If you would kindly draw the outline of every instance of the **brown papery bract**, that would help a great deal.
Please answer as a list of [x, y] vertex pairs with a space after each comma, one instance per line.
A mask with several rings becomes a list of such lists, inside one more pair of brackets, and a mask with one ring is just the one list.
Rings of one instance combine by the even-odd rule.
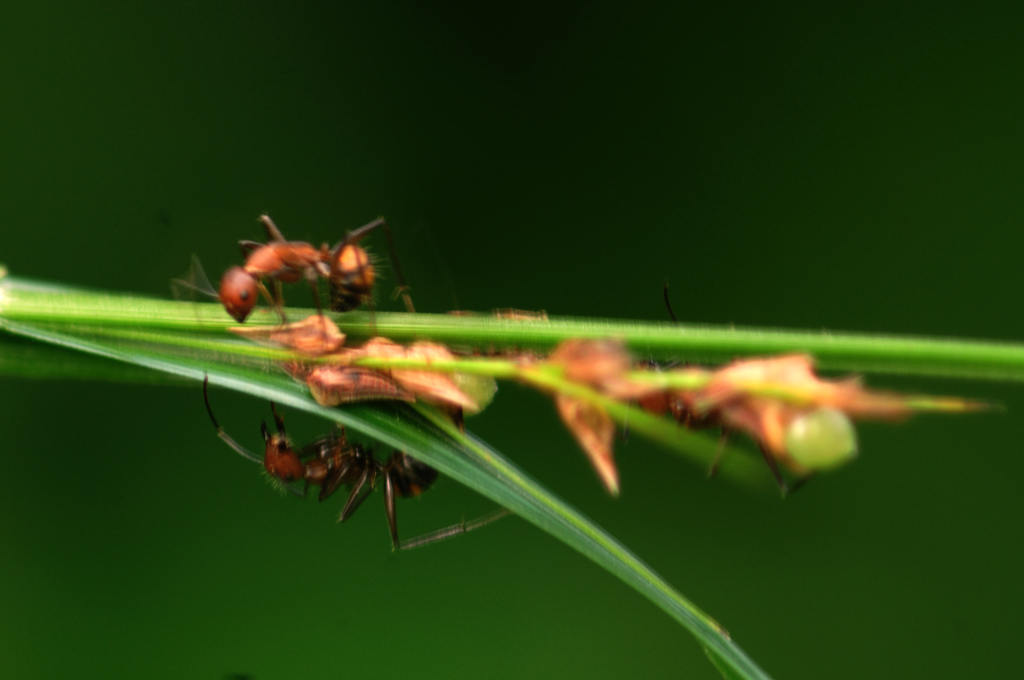
[[856, 378], [827, 381], [814, 374], [812, 358], [806, 355], [789, 355], [780, 357], [740, 360], [713, 372], [708, 383], [701, 389], [676, 391], [673, 396], [685, 407], [682, 411], [698, 418], [704, 417], [729, 429], [744, 431], [764, 446], [769, 453], [796, 473], [802, 475], [808, 472], [792, 460], [786, 446], [786, 430], [796, 418], [821, 408], [833, 408], [853, 418], [868, 418], [894, 420], [908, 417], [912, 411], [905, 397], [897, 394], [865, 390]]
[[615, 430], [612, 420], [602, 408], [589, 402], [559, 394], [555, 398], [559, 415], [585, 452], [605, 486], [612, 495], [618, 495], [619, 491], [618, 473], [613, 459], [612, 448]]
[[[720, 426], [725, 431], [744, 431], [760, 445], [766, 456], [776, 459], [803, 477], [811, 472], [792, 458], [787, 448], [787, 432], [796, 419], [824, 409], [840, 412], [850, 418], [899, 420], [922, 408], [966, 411], [984, 407], [964, 400], [911, 396], [866, 390], [857, 378], [825, 380], [814, 374], [813, 359], [805, 354], [766, 358], [743, 359], [716, 370], [700, 367], [684, 367], [663, 373], [664, 380], [654, 381], [638, 376], [645, 366], [635, 367], [622, 343], [614, 340], [565, 340], [550, 356], [547, 363], [561, 368], [564, 379], [587, 386], [607, 398], [634, 403], [649, 413], [660, 415], [668, 412], [684, 426], [696, 429]], [[558, 410], [609, 487], [615, 469], [611, 457], [611, 440], [604, 433], [611, 423], [604, 411], [557, 395]], [[688, 383], [704, 385], [693, 389], [657, 387], [674, 381], [677, 385]]]
[[337, 352], [343, 345], [346, 337], [330, 319], [321, 315], [312, 315], [301, 321], [273, 327], [262, 326], [252, 327], [238, 326], [229, 328], [235, 334], [257, 342], [270, 343], [314, 357], [320, 357]]
[[384, 400], [415, 401], [415, 396], [410, 392], [403, 389], [392, 380], [378, 372], [371, 369], [351, 366], [317, 366], [305, 372], [304, 379], [316, 401], [321, 405], [330, 406], [363, 401]]
[[780, 392], [780, 399], [809, 409], [829, 407], [842, 411], [855, 418], [896, 419], [907, 417], [912, 411], [905, 396], [892, 393], [865, 390], [857, 377], [831, 381], [823, 380], [814, 374], [812, 358], [806, 355], [789, 355], [780, 357], [741, 360], [715, 371], [706, 387], [690, 392], [699, 408], [723, 408], [736, 401], [758, 397], [771, 399], [764, 394], [764, 390]]
[[589, 340], [571, 339], [560, 344], [548, 359], [548, 363], [562, 366], [565, 377], [569, 380], [587, 385], [610, 397], [621, 400], [636, 400], [648, 397], [664, 390], [628, 378], [634, 363], [620, 340]]
[[[423, 401], [440, 406], [462, 409], [469, 413], [477, 413], [481, 407], [457, 387], [450, 376], [442, 372], [410, 369], [389, 369], [385, 372], [400, 386]], [[428, 364], [433, 361], [451, 362], [456, 358], [445, 346], [433, 343], [417, 342], [406, 348], [384, 338], [374, 338], [355, 351], [353, 356], [360, 357], [390, 359], [407, 359], [421, 361]]]
[[566, 379], [599, 388], [610, 382], [620, 380], [631, 368], [632, 362], [622, 343], [615, 340], [589, 340], [571, 339], [561, 343], [548, 358], [548, 363], [562, 366]]

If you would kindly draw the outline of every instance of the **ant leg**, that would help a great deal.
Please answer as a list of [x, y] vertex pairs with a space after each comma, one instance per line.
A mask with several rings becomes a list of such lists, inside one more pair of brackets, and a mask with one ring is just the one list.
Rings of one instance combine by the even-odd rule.
[[372, 491], [372, 487], [365, 493], [360, 496], [360, 492], [365, 485], [367, 481], [370, 469], [368, 466], [363, 472], [359, 479], [354, 486], [339, 517], [338, 522], [345, 522], [355, 511]]
[[319, 273], [315, 267], [307, 267], [305, 271], [305, 276], [310, 285], [314, 300], [318, 315], [323, 317], [323, 312], [321, 304], [318, 285], [319, 279]]
[[789, 489], [780, 471], [777, 463], [773, 455], [768, 451], [763, 442], [759, 442], [759, 448], [780, 489], [783, 498], [789, 493]]
[[386, 229], [388, 229], [386, 222], [381, 216], [362, 226], [348, 232], [340, 245], [357, 243], [370, 232], [377, 228], [382, 226]]
[[400, 543], [399, 548], [403, 551], [420, 547], [478, 529], [513, 513], [509, 509], [500, 508], [468, 522], [464, 521], [459, 523]]
[[398, 539], [394, 489], [390, 469], [385, 469], [384, 474], [385, 478], [384, 495], [385, 508], [391, 536], [392, 540], [392, 550], [398, 548], [400, 544]]
[[795, 492], [816, 476], [816, 472], [811, 472], [799, 478], [789, 487], [788, 492], [791, 494]]
[[464, 416], [465, 418], [464, 409], [460, 406], [453, 408], [449, 413], [453, 423], [458, 427], [460, 433], [465, 433], [465, 429]]
[[322, 501], [329, 497], [335, 492], [351, 469], [354, 461], [350, 458], [338, 468], [323, 482], [319, 495], [318, 500]]
[[366, 296], [365, 301], [366, 306], [369, 313], [371, 330], [371, 335], [376, 338], [377, 332], [375, 321], [375, 304], [371, 296]]
[[731, 433], [729, 429], [723, 427], [721, 433], [715, 455], [708, 469], [707, 477], [710, 479], [716, 476], [725, 452], [725, 447]]
[[664, 283], [663, 292], [664, 301], [669, 315], [673, 322], [678, 323], [678, 319], [675, 314], [671, 305], [669, 298], [669, 285], [667, 279]]
[[414, 314], [415, 310], [410, 296], [408, 292], [409, 286], [406, 284], [404, 276], [401, 270], [397, 255], [391, 235], [389, 227], [382, 220], [392, 262], [399, 285], [398, 289], [403, 299], [408, 313]]
[[204, 400], [208, 414], [213, 424], [217, 431], [219, 437], [233, 449], [245, 458], [261, 465], [263, 464], [262, 458], [258, 457], [247, 450], [230, 437], [221, 427], [214, 416], [208, 397], [208, 375], [204, 375], [203, 388], [203, 392]]
[[623, 427], [618, 439], [627, 444], [629, 440], [629, 420], [630, 410], [633, 403], [632, 401], [626, 403], [626, 411], [623, 423]]
[[286, 240], [281, 232], [276, 225], [268, 215], [264, 214], [259, 217], [259, 220], [263, 225], [267, 234], [269, 241], [280, 241], [282, 242]]
[[247, 259], [250, 253], [265, 245], [257, 241], [245, 240], [240, 240], [238, 244], [243, 257]]
[[280, 315], [282, 319], [282, 323], [287, 323], [284, 310], [283, 286], [280, 280], [274, 279], [273, 282], [273, 290], [274, 302], [272, 303], [275, 309]]
[[[262, 281], [257, 281], [257, 287], [266, 300], [280, 315], [283, 323], [287, 323], [287, 319], [284, 311], [283, 300], [279, 300], [272, 296]], [[280, 283], [276, 281], [274, 283], [276, 292], [279, 298], [281, 297], [280, 290]]]

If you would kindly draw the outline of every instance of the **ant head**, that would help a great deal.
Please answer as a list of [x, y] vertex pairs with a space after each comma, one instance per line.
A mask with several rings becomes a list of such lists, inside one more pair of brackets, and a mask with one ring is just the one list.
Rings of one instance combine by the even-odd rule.
[[356, 244], [343, 244], [332, 253], [330, 265], [331, 269], [331, 280], [345, 287], [361, 294], [369, 294], [373, 287], [375, 279], [375, 272], [369, 256], [366, 250]]
[[228, 313], [237, 321], [243, 323], [255, 305], [258, 291], [256, 278], [247, 272], [242, 267], [236, 266], [227, 270], [222, 278], [219, 293], [219, 298]]
[[270, 434], [264, 421], [261, 425], [261, 429], [266, 445], [263, 464], [266, 471], [272, 476], [286, 482], [304, 478], [305, 474], [305, 467], [294, 452], [287, 438], [282, 434]]

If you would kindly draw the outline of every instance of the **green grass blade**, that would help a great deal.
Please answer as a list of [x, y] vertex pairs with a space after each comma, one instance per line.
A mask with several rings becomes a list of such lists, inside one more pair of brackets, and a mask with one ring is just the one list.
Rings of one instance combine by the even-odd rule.
[[723, 658], [716, 650], [709, 648], [704, 648], [705, 653], [711, 663], [719, 672], [725, 680], [742, 680], [745, 676], [740, 673]]
[[186, 384], [184, 380], [129, 364], [52, 345], [31, 341], [13, 335], [0, 335], [0, 375], [36, 379], [60, 379], [95, 380], [154, 385]]
[[267, 373], [262, 367], [226, 361], [231, 355], [218, 356], [210, 352], [176, 355], [136, 342], [113, 338], [82, 338], [37, 325], [1, 320], [0, 324], [10, 333], [194, 380], [196, 388], [206, 373], [212, 385], [225, 387], [325, 417], [407, 452], [505, 507], [566, 543], [633, 587], [683, 625], [707, 649], [742, 678], [759, 679], [768, 677], [729, 637], [725, 629], [681, 595], [633, 553], [487, 445], [467, 434], [461, 433], [444, 417], [428, 407], [414, 408], [401, 403], [378, 405], [355, 404], [342, 410], [323, 407], [308, 399], [303, 386], [279, 372]]
[[[722, 362], [740, 356], [803, 352], [813, 354], [821, 368], [847, 371], [1024, 381], [1024, 344], [810, 331], [722, 327], [600, 319], [553, 318], [547, 322], [525, 322], [481, 316], [465, 317], [429, 314], [377, 313], [374, 322], [378, 334], [399, 341], [430, 339], [452, 345], [548, 349], [569, 338], [622, 338], [635, 353], [661, 358], [677, 358], [700, 362]], [[0, 319], [55, 324], [84, 324], [139, 329], [174, 329], [185, 332], [218, 332], [235, 325], [218, 304], [179, 302], [92, 291], [7, 277], [0, 284]], [[342, 331], [356, 337], [366, 337], [371, 327], [369, 315], [363, 311], [332, 316]], [[277, 322], [272, 315], [256, 313], [249, 324]], [[294, 310], [295, 319], [313, 310]]]
[[[632, 553], [482, 442], [461, 433], [437, 413], [400, 404], [381, 406], [354, 405], [343, 410], [322, 407], [308, 399], [305, 387], [276, 370], [268, 371], [279, 351], [235, 339], [224, 331], [234, 325], [218, 305], [182, 303], [102, 293], [8, 278], [0, 282], [0, 329], [107, 359], [48, 366], [21, 366], [40, 362], [38, 350], [13, 341], [0, 344], [0, 372], [37, 377], [66, 373], [80, 377], [137, 380], [140, 374], [115, 369], [109, 359], [151, 369], [174, 379], [199, 381], [208, 371], [211, 383], [329, 418], [416, 456], [559, 538], [638, 590], [691, 631], [703, 645], [713, 664], [728, 678], [762, 678], [767, 677], [729, 638], [722, 627], [675, 591]], [[570, 338], [621, 338], [635, 351], [653, 356], [720, 361], [736, 356], [802, 351], [815, 355], [821, 368], [1024, 381], [1024, 345], [1017, 344], [752, 329], [716, 328], [609, 320], [565, 319], [529, 323], [490, 318], [380, 313], [373, 326], [379, 334], [397, 340], [429, 339], [457, 346], [506, 346], [546, 349]], [[644, 423], [641, 416], [635, 425], [655, 437], [705, 459], [712, 444], [704, 440], [673, 441], [673, 433], [654, 422]], [[370, 319], [364, 312], [333, 316], [346, 334], [366, 337], [371, 331]], [[270, 314], [256, 317], [273, 324]]]

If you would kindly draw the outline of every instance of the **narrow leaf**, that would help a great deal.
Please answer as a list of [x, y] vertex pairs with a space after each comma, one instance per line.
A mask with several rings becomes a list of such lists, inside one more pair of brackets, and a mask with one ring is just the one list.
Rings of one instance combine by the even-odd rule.
[[136, 342], [106, 338], [80, 338], [45, 327], [0, 319], [0, 326], [11, 333], [191, 379], [197, 383], [208, 373], [210, 384], [225, 387], [330, 419], [408, 453], [502, 505], [572, 547], [627, 583], [679, 622], [741, 678], [769, 678], [730, 638], [724, 628], [676, 591], [629, 550], [491, 448], [468, 434], [459, 432], [445, 416], [427, 406], [414, 407], [399, 402], [380, 405], [355, 404], [343, 410], [320, 406], [306, 396], [304, 387], [281, 372], [267, 373], [261, 368], [227, 361], [213, 353], [176, 356]]

